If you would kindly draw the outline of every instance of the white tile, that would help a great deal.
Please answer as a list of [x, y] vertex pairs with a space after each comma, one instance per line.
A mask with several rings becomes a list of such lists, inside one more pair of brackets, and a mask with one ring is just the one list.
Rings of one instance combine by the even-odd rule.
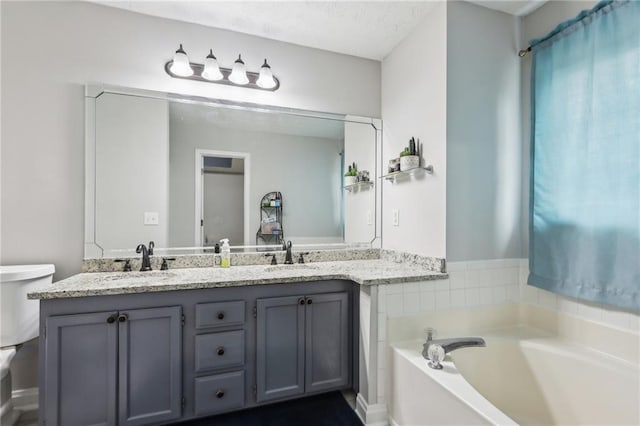
[[594, 321], [602, 321], [602, 310], [597, 304], [593, 304], [586, 302], [578, 302], [578, 315], [586, 319]]
[[465, 292], [469, 290], [453, 290], [450, 292], [451, 302], [451, 307], [456, 308], [464, 307], [466, 302], [465, 297]]
[[388, 286], [386, 285], [379, 285], [378, 288], [378, 293], [379, 295], [386, 294]]
[[433, 290], [428, 292], [420, 292], [420, 312], [430, 312], [435, 310], [436, 304], [436, 294]]
[[475, 288], [479, 286], [480, 286], [480, 272], [477, 270], [467, 270], [466, 273], [465, 284], [465, 288]]
[[496, 277], [497, 273], [496, 270], [492, 269], [485, 269], [487, 270], [482, 270], [480, 271], [480, 275], [479, 282], [481, 287], [487, 287], [492, 286], [496, 284]]
[[387, 300], [387, 316], [397, 316], [403, 313], [403, 294], [390, 294], [386, 296]]
[[509, 268], [504, 270], [506, 276], [504, 284], [508, 285], [511, 284], [518, 284], [520, 280], [519, 277], [519, 269], [517, 268]]
[[399, 283], [395, 283], [397, 284], [391, 284], [386, 286], [386, 291], [387, 295], [394, 294], [398, 294], [403, 292], [403, 285]]
[[485, 269], [489, 266], [487, 266], [487, 261], [483, 260], [478, 260], [480, 261], [470, 261], [466, 262], [467, 264], [467, 270], [480, 270]]
[[524, 302], [532, 304], [538, 304], [538, 289], [532, 286], [526, 285], [525, 284], [522, 288], [522, 298]]
[[479, 289], [480, 291], [480, 304], [483, 305], [491, 305], [493, 301], [493, 288], [495, 287], [488, 287]]
[[450, 273], [456, 271], [463, 271], [467, 269], [467, 267], [466, 262], [447, 262], [447, 271]]
[[[463, 300], [463, 304], [467, 306], [478, 306], [480, 303], [480, 288], [470, 288], [469, 289], [465, 289], [463, 295], [464, 299]], [[453, 300], [453, 295], [452, 298], [452, 305], [454, 305]]]
[[500, 304], [506, 302], [508, 298], [507, 291], [507, 286], [497, 286], [492, 288], [492, 303], [495, 304]]
[[435, 293], [436, 297], [436, 310], [445, 310], [449, 309], [451, 305], [450, 296], [450, 292], [448, 291], [438, 291]]
[[429, 281], [424, 281], [420, 283], [420, 292], [431, 291], [435, 291], [437, 281], [435, 280], [427, 280]]
[[378, 296], [378, 313], [385, 313], [387, 309], [387, 300], [388, 296], [384, 293], [379, 293]]
[[378, 317], [378, 341], [386, 341], [386, 316], [382, 315]]
[[406, 283], [402, 284], [404, 294], [405, 293], [416, 293], [420, 292], [420, 290], [421, 282], [408, 282], [410, 283]]
[[545, 290], [538, 290], [538, 304], [543, 307], [550, 309], [557, 310], [557, 298], [556, 294], [550, 292]]
[[518, 284], [514, 284], [506, 287], [507, 291], [507, 297], [508, 301], [517, 302], [521, 302], [520, 287]]
[[448, 279], [444, 280], [437, 280], [436, 283], [436, 291], [449, 291], [450, 289], [450, 280]]
[[461, 270], [462, 271], [457, 271], [449, 272], [449, 278], [451, 289], [461, 289], [465, 288], [465, 282], [466, 272]]
[[404, 299], [403, 314], [414, 314], [419, 311], [420, 303], [420, 293], [416, 292], [417, 293], [406, 293], [403, 295]]
[[567, 314], [574, 315], [578, 315], [578, 303], [573, 299], [561, 296], [557, 296], [557, 309], [561, 312]]

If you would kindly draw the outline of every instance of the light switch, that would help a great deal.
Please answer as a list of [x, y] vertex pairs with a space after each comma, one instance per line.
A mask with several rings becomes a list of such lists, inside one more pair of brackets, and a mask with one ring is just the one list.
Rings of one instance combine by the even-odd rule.
[[159, 213], [157, 212], [144, 212], [144, 225], [158, 225], [159, 223]]
[[373, 224], [372, 217], [372, 212], [371, 210], [367, 210], [366, 222], [368, 226]]
[[393, 209], [392, 212], [392, 222], [393, 226], [399, 226], [399, 210], [397, 209]]

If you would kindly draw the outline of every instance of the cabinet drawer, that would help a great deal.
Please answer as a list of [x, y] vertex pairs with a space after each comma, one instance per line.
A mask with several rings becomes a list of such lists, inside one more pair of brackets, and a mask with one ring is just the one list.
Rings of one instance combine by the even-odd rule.
[[245, 339], [243, 330], [236, 331], [198, 335], [195, 338], [195, 368], [196, 372], [200, 372], [204, 370], [227, 367], [240, 366], [244, 364], [244, 346]]
[[245, 301], [232, 301], [228, 302], [206, 303], [196, 304], [196, 329], [225, 326], [234, 325], [242, 325], [245, 321]]
[[244, 371], [229, 373], [197, 378], [195, 380], [195, 414], [197, 415], [217, 413], [243, 407], [245, 403], [244, 398]]

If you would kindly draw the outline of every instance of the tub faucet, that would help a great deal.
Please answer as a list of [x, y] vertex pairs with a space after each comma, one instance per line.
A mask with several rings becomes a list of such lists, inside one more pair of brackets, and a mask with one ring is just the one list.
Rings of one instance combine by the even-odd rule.
[[434, 329], [427, 329], [427, 339], [423, 346], [422, 356], [429, 361], [429, 365], [431, 368], [438, 369], [442, 368], [440, 363], [446, 354], [458, 349], [468, 347], [485, 347], [486, 343], [484, 339], [480, 337], [465, 337], [457, 338], [433, 339]]
[[142, 262], [140, 271], [151, 271], [152, 269], [150, 264], [149, 253], [146, 246], [143, 244], [139, 244], [136, 249], [136, 253], [140, 254], [141, 252], [142, 254]]
[[283, 249], [286, 250], [286, 254], [284, 264], [288, 264], [289, 265], [293, 264], [292, 255], [292, 243], [293, 242], [289, 241], [285, 244], [283, 244]]

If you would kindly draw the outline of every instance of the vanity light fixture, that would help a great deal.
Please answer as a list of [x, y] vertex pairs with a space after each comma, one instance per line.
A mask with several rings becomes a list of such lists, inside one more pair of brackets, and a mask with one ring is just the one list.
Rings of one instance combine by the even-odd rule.
[[234, 83], [240, 85], [246, 85], [249, 81], [247, 75], [245, 63], [241, 60], [241, 54], [238, 58], [234, 63], [231, 74], [229, 76], [229, 80]]
[[217, 81], [223, 79], [223, 75], [220, 70], [217, 60], [213, 53], [211, 48], [209, 55], [205, 58], [204, 69], [202, 73], [202, 77], [207, 80], [212, 81]]
[[214, 55], [211, 48], [205, 59], [204, 64], [190, 63], [188, 57], [181, 43], [179, 48], [176, 52], [173, 59], [165, 64], [165, 70], [167, 74], [174, 78], [179, 78], [204, 82], [221, 84], [270, 91], [276, 91], [280, 86], [280, 82], [274, 75], [266, 59], [264, 61], [259, 73], [247, 71], [246, 66], [240, 55], [233, 65], [232, 69], [220, 67], [217, 59]]
[[178, 76], [183, 77], [187, 77], [192, 76], [194, 72], [190, 65], [187, 55], [183, 48], [182, 44], [180, 44], [179, 49], [175, 53], [174, 58], [170, 67], [171, 72]]

